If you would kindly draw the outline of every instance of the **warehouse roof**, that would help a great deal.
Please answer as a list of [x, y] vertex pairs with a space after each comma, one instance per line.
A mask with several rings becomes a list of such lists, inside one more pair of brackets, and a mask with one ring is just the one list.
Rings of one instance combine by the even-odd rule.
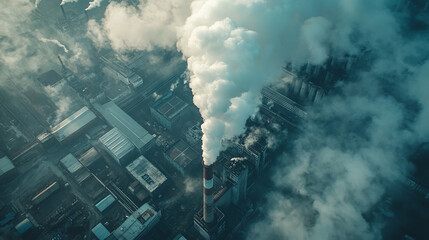
[[91, 148], [80, 156], [79, 160], [83, 165], [87, 167], [94, 163], [94, 162], [100, 158], [100, 156], [98, 152], [96, 151], [94, 147]]
[[73, 174], [83, 167], [83, 165], [70, 153], [63, 158], [60, 161], [69, 172]]
[[0, 158], [0, 176], [1, 176], [6, 173], [15, 168], [15, 167], [11, 161], [7, 156], [5, 156]]
[[135, 160], [125, 168], [132, 174], [134, 178], [140, 182], [148, 191], [152, 193], [154, 191], [168, 179], [163, 174], [151, 163], [150, 163], [145, 157], [141, 156]]
[[110, 194], [104, 198], [95, 205], [97, 209], [101, 212], [102, 212], [106, 209], [117, 200]]
[[119, 129], [132, 143], [135, 146], [140, 150], [154, 138], [151, 134], [121, 109], [112, 101], [107, 103], [102, 106], [98, 106], [97, 109], [111, 126]]
[[142, 232], [150, 230], [146, 228], [154, 226], [153, 222], [159, 220], [160, 216], [158, 216], [158, 212], [151, 206], [147, 203], [146, 203], [138, 209], [120, 225], [117, 229], [113, 231], [113, 235], [118, 239], [125, 240], [130, 240], [135, 239], [140, 236]]
[[62, 141], [76, 132], [87, 125], [95, 119], [96, 117], [94, 113], [86, 107], [84, 107], [79, 110], [66, 119], [61, 122], [57, 125], [52, 128], [51, 131], [57, 139], [57, 140], [61, 142]]
[[102, 240], [106, 239], [110, 236], [110, 232], [100, 223], [99, 223], [91, 230], [96, 237], [100, 240]]
[[174, 95], [173, 96], [171, 91], [169, 93], [157, 101], [152, 105], [153, 110], [154, 109], [161, 114], [161, 115], [170, 120], [177, 116], [178, 114], [188, 106], [188, 104], [178, 97]]
[[109, 152], [109, 153], [117, 159], [121, 159], [130, 152], [134, 150], [134, 145], [125, 137], [123, 133], [116, 128], [113, 128], [99, 139], [100, 141]]

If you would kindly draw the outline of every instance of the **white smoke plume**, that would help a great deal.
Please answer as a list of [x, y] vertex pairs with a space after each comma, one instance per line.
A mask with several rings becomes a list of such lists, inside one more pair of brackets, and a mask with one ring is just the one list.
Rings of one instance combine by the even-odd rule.
[[61, 0], [63, 1], [59, 4], [62, 5], [63, 5], [67, 3], [72, 3], [80, 1], [78, 0]]
[[36, 9], [42, 0], [35, 0], [35, 7]]
[[69, 51], [64, 44], [63, 44], [57, 40], [55, 39], [40, 38], [40, 41], [47, 43], [51, 43], [55, 44], [59, 47], [63, 49], [65, 53], [68, 53]]
[[94, 0], [91, 2], [89, 2], [89, 6], [84, 10], [87, 11], [88, 11], [95, 8], [100, 6], [103, 0]]

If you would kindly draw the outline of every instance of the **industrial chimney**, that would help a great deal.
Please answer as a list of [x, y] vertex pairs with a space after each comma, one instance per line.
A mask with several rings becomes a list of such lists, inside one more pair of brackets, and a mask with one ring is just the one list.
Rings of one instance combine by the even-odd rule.
[[214, 220], [214, 210], [213, 189], [213, 170], [212, 166], [210, 166], [204, 165], [203, 176], [204, 177], [203, 182], [204, 187], [203, 206], [203, 218], [204, 222], [208, 225], [212, 224]]
[[62, 67], [63, 71], [66, 71], [66, 69], [60, 56], [58, 56], [58, 59]]

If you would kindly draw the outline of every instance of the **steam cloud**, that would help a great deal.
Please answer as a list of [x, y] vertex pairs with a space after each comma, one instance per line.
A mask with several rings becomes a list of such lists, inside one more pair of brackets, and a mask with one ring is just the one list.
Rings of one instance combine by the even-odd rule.
[[78, 0], [61, 0], [63, 1], [59, 4], [61, 5], [65, 5], [63, 4], [69, 3], [78, 2]]
[[47, 43], [47, 42], [56, 44], [59, 47], [63, 49], [65, 53], [68, 53], [69, 52], [65, 45], [58, 41], [59, 40], [53, 39], [40, 38], [40, 41]]
[[[236, 1], [219, 0], [193, 1], [190, 5], [190, 9], [176, 6], [172, 1], [166, 1], [162, 4], [150, 1], [140, 3], [136, 9], [123, 3], [111, 3], [107, 8], [105, 17], [101, 25], [94, 25], [93, 33], [99, 40], [106, 35], [115, 51], [150, 50], [157, 47], [169, 48], [175, 44], [187, 59], [190, 72], [190, 83], [194, 96], [194, 102], [199, 108], [203, 119], [203, 156], [206, 165], [214, 164], [222, 146], [222, 142], [244, 132], [246, 119], [255, 114], [260, 103], [259, 96], [261, 88], [280, 79], [285, 62], [292, 62], [296, 67], [306, 63], [323, 64], [329, 56], [342, 59], [346, 53], [360, 55], [361, 49], [369, 49], [373, 60], [370, 68], [356, 73], [350, 82], [342, 82], [337, 88], [338, 93], [326, 98], [322, 104], [309, 111], [309, 121], [304, 125], [305, 133], [296, 141], [293, 152], [283, 154], [279, 169], [273, 180], [277, 188], [269, 196], [264, 211], [268, 214], [253, 226], [248, 239], [380, 239], [381, 226], [369, 222], [361, 216], [378, 202], [390, 184], [404, 177], [409, 167], [404, 159], [409, 146], [429, 138], [429, 99], [425, 90], [429, 87], [427, 79], [429, 72], [428, 36], [420, 34], [409, 36], [403, 30], [404, 25], [392, 10], [396, 8], [395, 2], [384, 0], [362, 0], [358, 1], [264, 0]], [[249, 145], [262, 130], [252, 132], [247, 140]], [[154, 16], [159, 16], [156, 27], [151, 26]], [[421, 16], [420, 20], [427, 24], [428, 18]], [[410, 110], [410, 102], [418, 106]], [[118, 26], [130, 26], [126, 30]]]
[[84, 10], [87, 11], [93, 9], [100, 6], [102, 1], [104, 0], [94, 0], [91, 2], [89, 2], [89, 6]]

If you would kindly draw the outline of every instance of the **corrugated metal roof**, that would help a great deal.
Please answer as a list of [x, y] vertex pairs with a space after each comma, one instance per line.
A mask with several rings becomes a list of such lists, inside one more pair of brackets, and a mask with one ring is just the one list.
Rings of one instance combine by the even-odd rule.
[[109, 153], [117, 159], [121, 159], [130, 152], [134, 150], [134, 145], [125, 137], [123, 133], [116, 128], [113, 128], [99, 139], [100, 141], [109, 152]]
[[91, 148], [80, 156], [79, 161], [84, 165], [87, 167], [94, 163], [94, 162], [100, 158], [100, 156], [97, 151], [96, 151], [94, 147]]
[[134, 178], [140, 182], [149, 192], [155, 191], [160, 185], [164, 183], [167, 179], [164, 174], [163, 174], [151, 163], [150, 163], [145, 157], [141, 156], [135, 160], [125, 168], [132, 174]]
[[104, 240], [110, 236], [110, 232], [100, 223], [99, 223], [91, 230], [96, 237], [100, 240]]
[[15, 226], [15, 229], [21, 234], [25, 233], [27, 231], [31, 228], [33, 227], [33, 226], [29, 219], [27, 218], [24, 219], [24, 220]]
[[70, 153], [63, 158], [60, 161], [69, 172], [73, 174], [83, 167], [83, 165]]
[[97, 209], [101, 212], [102, 212], [106, 209], [113, 203], [117, 200], [110, 194], [104, 198], [95, 205]]
[[145, 129], [121, 109], [112, 101], [107, 103], [100, 107], [97, 107], [97, 109], [111, 126], [119, 129], [139, 150], [143, 148], [155, 138]]
[[0, 158], [0, 176], [11, 170], [15, 168], [15, 167], [11, 161], [7, 156], [3, 156], [5, 157]]
[[94, 113], [86, 107], [82, 108], [60, 123], [52, 128], [51, 131], [57, 139], [57, 140], [61, 142], [62, 141], [84, 127], [95, 119], [96, 117]]

